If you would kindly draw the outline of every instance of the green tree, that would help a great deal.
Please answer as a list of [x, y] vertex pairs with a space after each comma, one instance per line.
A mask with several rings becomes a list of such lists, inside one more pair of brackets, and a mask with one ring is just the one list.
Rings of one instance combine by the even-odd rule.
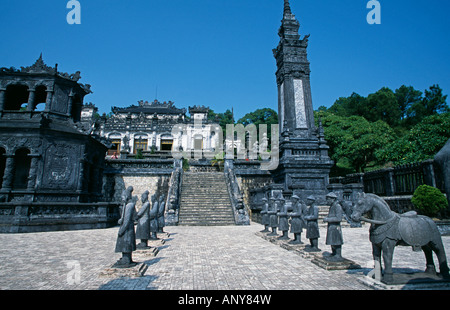
[[328, 111], [340, 116], [364, 116], [367, 112], [366, 98], [356, 93], [352, 93], [352, 95], [348, 97], [340, 97], [328, 110]]
[[395, 94], [397, 101], [397, 103], [401, 112], [401, 117], [403, 121], [407, 116], [407, 112], [409, 108], [410, 110], [411, 105], [421, 101], [422, 99], [422, 92], [418, 90], [416, 90], [411, 86], [408, 87], [404, 85], [401, 86], [401, 87], [395, 90]]
[[438, 151], [443, 147], [450, 137], [450, 113], [443, 113], [430, 116], [426, 118], [421, 122], [413, 127], [406, 135], [393, 142], [386, 145], [378, 150], [376, 155], [379, 161], [392, 162], [397, 165], [401, 164], [417, 162], [433, 158]]
[[236, 122], [245, 126], [250, 124], [254, 124], [258, 131], [258, 135], [257, 139], [259, 139], [259, 125], [263, 124], [267, 125], [267, 135], [269, 146], [271, 146], [271, 125], [278, 124], [278, 116], [277, 112], [272, 109], [268, 108], [264, 108], [262, 109], [258, 109], [254, 112], [248, 113], [243, 117]]
[[378, 159], [375, 155], [376, 151], [385, 145], [394, 141], [396, 136], [393, 130], [384, 121], [370, 122], [363, 117], [359, 116], [344, 117], [328, 112], [316, 112], [316, 119], [321, 118], [324, 129], [325, 138], [330, 148], [330, 156], [337, 164], [347, 161], [355, 171], [361, 172], [370, 164], [374, 165], [378, 163]]
[[363, 115], [368, 121], [375, 122], [381, 120], [385, 122], [391, 126], [398, 126], [400, 123], [402, 113], [398, 103], [397, 98], [394, 92], [390, 88], [384, 87], [375, 93], [371, 94], [367, 97], [367, 110], [365, 115]]
[[226, 138], [226, 125], [229, 124], [235, 124], [233, 112], [228, 109], [223, 113], [216, 113], [212, 110], [210, 108], [208, 115], [208, 120], [212, 121], [219, 125], [222, 129], [223, 134], [223, 138], [224, 142]]
[[410, 124], [418, 124], [425, 118], [432, 115], [445, 113], [450, 111], [449, 107], [446, 102], [447, 98], [447, 95], [443, 95], [443, 91], [439, 85], [434, 85], [429, 88], [429, 90], [425, 90], [424, 96], [422, 100], [414, 102], [410, 107], [407, 112]]
[[272, 124], [278, 124], [278, 116], [277, 112], [272, 109], [268, 108], [264, 108], [262, 109], [258, 109], [254, 112], [248, 113], [243, 117], [236, 122], [242, 124], [246, 126], [250, 124], [255, 124], [257, 127], [261, 124], [271, 125]]

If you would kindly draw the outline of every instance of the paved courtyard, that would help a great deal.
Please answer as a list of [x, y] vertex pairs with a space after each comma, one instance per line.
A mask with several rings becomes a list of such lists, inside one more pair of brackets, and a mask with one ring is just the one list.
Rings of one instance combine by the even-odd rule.
[[[157, 257], [145, 257], [135, 256], [136, 261], [143, 262], [149, 267], [142, 278], [111, 278], [99, 277], [100, 273], [111, 266], [121, 255], [114, 252], [118, 228], [95, 230], [22, 234], [0, 234], [0, 289], [7, 290], [17, 289], [30, 290], [236, 290], [361, 290], [370, 289], [357, 280], [372, 269], [371, 247], [368, 237], [369, 225], [362, 228], [343, 228], [344, 241], [343, 256], [361, 265], [362, 269], [347, 271], [327, 271], [315, 265], [311, 261], [268, 241], [256, 235], [263, 227], [253, 222], [251, 226], [237, 227], [166, 227], [165, 231], [171, 234], [160, 247]], [[423, 253], [414, 253], [410, 247], [397, 247], [394, 256], [394, 268], [425, 269], [425, 259]], [[331, 250], [325, 244], [326, 227], [322, 227], [319, 247], [324, 251]], [[447, 253], [450, 253], [450, 237], [443, 237]]]

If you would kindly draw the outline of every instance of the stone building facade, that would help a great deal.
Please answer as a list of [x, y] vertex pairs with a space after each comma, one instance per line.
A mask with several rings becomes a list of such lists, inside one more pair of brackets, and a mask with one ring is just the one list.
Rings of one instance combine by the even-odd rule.
[[[216, 135], [212, 122], [208, 120], [209, 108], [202, 106], [189, 107], [189, 117], [185, 108], [177, 108], [173, 102], [160, 102], [156, 100], [152, 102], [139, 101], [137, 106], [133, 105], [126, 108], [112, 108], [112, 116], [108, 118], [102, 117], [99, 122], [96, 132], [103, 137], [111, 140], [112, 146], [108, 152], [109, 158], [116, 155], [127, 154], [121, 158], [126, 158], [128, 154], [135, 155], [140, 148], [144, 156], [157, 155], [170, 155], [172, 150], [182, 151], [209, 150], [216, 145], [218, 135]], [[94, 112], [91, 107], [86, 107], [83, 111], [86, 116]]]
[[107, 225], [109, 205], [101, 205], [103, 169], [107, 145], [98, 137], [93, 136], [80, 121], [84, 97], [91, 93], [90, 86], [79, 83], [80, 72], [71, 75], [59, 72], [57, 66], [51, 67], [45, 64], [41, 56], [33, 65], [19, 70], [14, 68], [0, 68], [0, 232], [23, 232], [61, 226], [95, 227]]

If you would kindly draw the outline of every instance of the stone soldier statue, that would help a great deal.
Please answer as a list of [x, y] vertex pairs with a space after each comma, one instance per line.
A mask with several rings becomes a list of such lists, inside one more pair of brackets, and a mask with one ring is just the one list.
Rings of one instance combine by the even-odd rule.
[[139, 197], [134, 196], [131, 201], [127, 203], [127, 204], [123, 210], [121, 219], [119, 221], [120, 228], [118, 234], [115, 251], [117, 253], [122, 253], [122, 258], [114, 265], [117, 267], [122, 267], [124, 268], [134, 266], [137, 264], [132, 261], [132, 252], [136, 250], [136, 239], [134, 227], [134, 222], [136, 210], [135, 209], [135, 205]]
[[150, 238], [150, 207], [149, 196], [149, 191], [145, 191], [141, 197], [142, 206], [137, 215], [137, 219], [138, 223], [136, 229], [136, 239], [140, 239], [142, 241], [136, 247], [140, 249], [145, 249], [149, 248], [148, 245], [148, 241]]
[[268, 212], [269, 206], [267, 198], [262, 198], [263, 206], [261, 213], [262, 217], [262, 225], [266, 226], [265, 227], [261, 232], [269, 232], [269, 230], [268, 228], [270, 223], [269, 218]]
[[160, 198], [158, 208], [157, 220], [158, 222], [158, 233], [162, 233], [164, 232], [163, 229], [165, 226], [165, 204], [166, 204], [164, 195], [163, 194]]
[[314, 196], [308, 196], [306, 204], [308, 208], [304, 217], [305, 220], [307, 221], [306, 228], [307, 229], [306, 236], [310, 241], [310, 247], [305, 248], [306, 251], [315, 252], [321, 251], [318, 247], [318, 240], [320, 237], [320, 233], [318, 223], [319, 213], [319, 209], [315, 203], [316, 200]]
[[156, 194], [151, 197], [152, 204], [152, 208], [151, 208], [149, 217], [150, 221], [150, 231], [151, 237], [150, 235], [150, 240], [157, 240], [158, 224], [158, 217], [157, 219], [158, 211], [158, 206], [159, 204], [157, 199]]
[[303, 244], [303, 242], [301, 242], [301, 234], [303, 230], [304, 225], [303, 216], [303, 205], [300, 199], [297, 195], [293, 195], [291, 198], [292, 202], [292, 207], [293, 211], [294, 212], [290, 213], [291, 219], [291, 231], [294, 235], [294, 240], [293, 240], [288, 243], [295, 244]]
[[120, 210], [120, 211], [122, 215], [123, 211], [128, 203], [128, 202], [132, 200], [132, 193], [134, 189], [132, 186], [130, 186], [127, 188], [122, 192], [121, 199], [122, 205], [121, 203]]
[[341, 251], [343, 242], [343, 238], [342, 234], [341, 223], [343, 216], [343, 211], [342, 207], [339, 202], [335, 193], [330, 193], [326, 196], [326, 200], [330, 207], [328, 217], [324, 218], [324, 222], [328, 223], [326, 242], [326, 244], [331, 246], [332, 252], [331, 256], [326, 259], [333, 261], [341, 261], [343, 260]]
[[288, 235], [289, 227], [288, 216], [288, 212], [287, 207], [288, 207], [284, 198], [280, 198], [279, 211], [277, 214], [279, 221], [279, 229], [282, 233], [282, 235], [278, 239], [282, 240], [286, 240], [289, 239]]
[[278, 221], [277, 210], [277, 206], [278, 204], [276, 202], [275, 197], [271, 196], [269, 200], [269, 207], [268, 211], [269, 221], [269, 226], [271, 227], [272, 231], [270, 234], [267, 235], [271, 236], [275, 236], [277, 235]]

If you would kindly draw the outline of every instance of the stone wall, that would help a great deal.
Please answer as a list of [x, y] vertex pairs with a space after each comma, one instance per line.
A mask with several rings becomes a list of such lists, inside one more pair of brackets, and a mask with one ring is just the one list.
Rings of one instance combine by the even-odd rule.
[[139, 210], [142, 205], [141, 201], [141, 197], [144, 192], [148, 190], [150, 194], [149, 197], [150, 197], [156, 193], [158, 197], [162, 193], [167, 194], [168, 188], [168, 184], [170, 180], [170, 176], [165, 175], [159, 176], [144, 176], [116, 175], [112, 176], [108, 176], [114, 178], [114, 201], [120, 202], [122, 191], [132, 185], [134, 189], [133, 196], [138, 196], [139, 199], [136, 205], [136, 209]]
[[155, 193], [158, 197], [163, 194], [167, 196], [169, 188], [169, 184], [174, 167], [174, 159], [152, 159], [150, 160], [107, 160], [104, 172], [103, 185], [103, 194], [106, 201], [121, 203], [122, 192], [129, 186], [134, 186], [133, 196], [138, 196], [139, 199], [136, 205], [137, 210], [141, 207], [141, 195], [148, 189], [151, 198]]

